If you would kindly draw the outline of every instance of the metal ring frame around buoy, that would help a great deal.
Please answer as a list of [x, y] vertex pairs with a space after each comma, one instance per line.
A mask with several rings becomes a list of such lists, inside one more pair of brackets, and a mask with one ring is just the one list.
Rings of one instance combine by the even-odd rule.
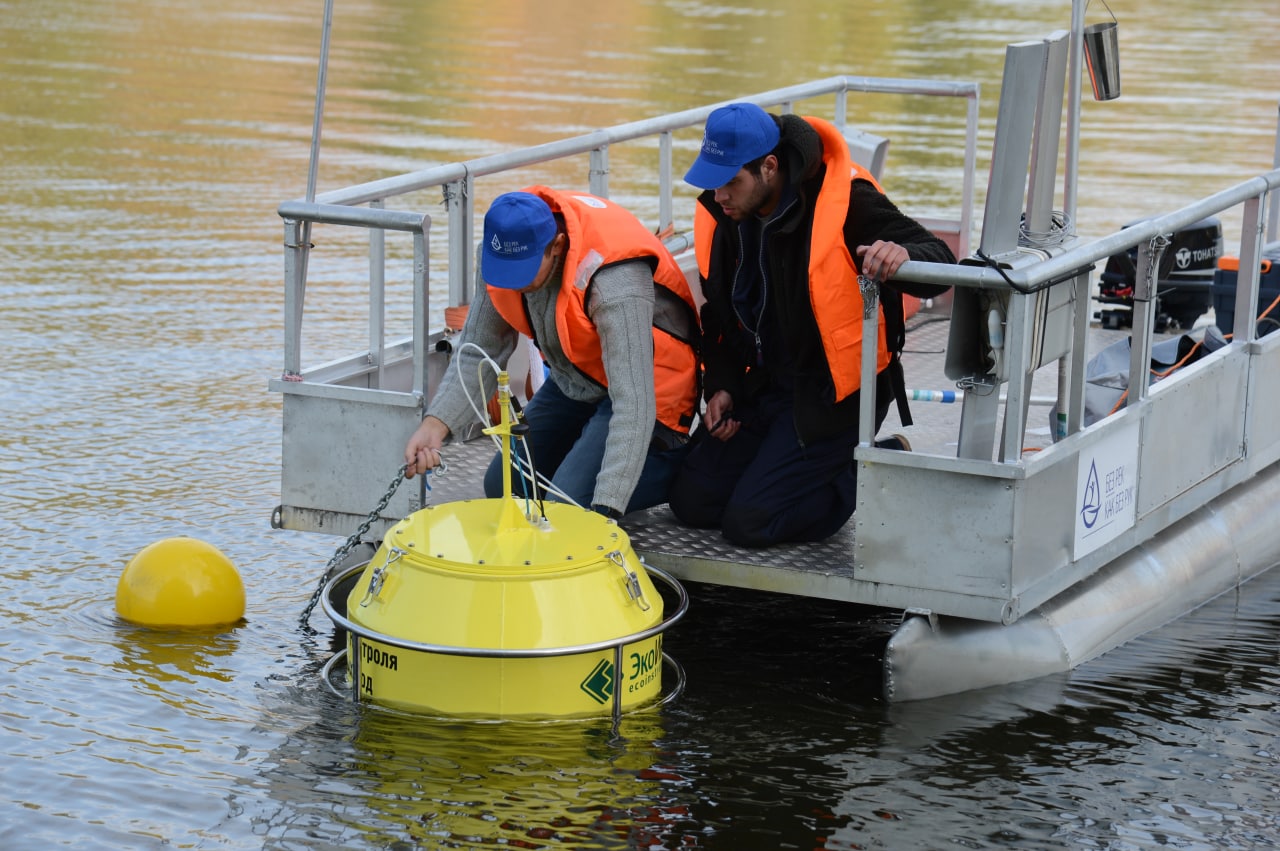
[[[332, 603], [331, 598], [337, 586], [364, 570], [369, 562], [362, 562], [333, 577], [325, 586], [320, 602], [325, 614], [337, 625], [359, 638], [366, 638], [410, 651], [480, 658], [540, 658], [586, 654], [613, 649], [615, 666], [621, 669], [623, 646], [645, 640], [661, 633], [681, 619], [688, 609], [689, 595], [676, 579], [665, 571], [642, 563], [645, 570], [666, 585], [677, 597], [677, 609], [659, 623], [645, 630], [615, 638], [592, 643], [552, 648], [475, 648], [433, 644], [402, 639], [362, 627], [338, 612]], [[676, 686], [655, 705], [665, 705], [680, 695], [686, 685], [683, 668], [671, 657], [663, 651], [663, 663], [672, 667], [678, 676]], [[321, 674], [327, 686], [339, 697], [350, 698], [333, 686], [330, 672], [348, 655], [345, 648], [336, 653], [323, 666]], [[612, 715], [615, 720], [621, 717], [621, 692], [615, 688], [612, 704]]]

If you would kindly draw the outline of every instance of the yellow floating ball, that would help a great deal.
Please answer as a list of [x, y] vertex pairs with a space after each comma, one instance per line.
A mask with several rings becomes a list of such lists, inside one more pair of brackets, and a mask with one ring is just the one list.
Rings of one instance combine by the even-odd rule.
[[234, 623], [244, 617], [245, 593], [241, 578], [231, 561], [215, 546], [191, 537], [174, 537], [151, 543], [136, 554], [126, 566], [119, 579], [116, 594], [116, 610], [127, 621], [149, 627], [207, 627]]

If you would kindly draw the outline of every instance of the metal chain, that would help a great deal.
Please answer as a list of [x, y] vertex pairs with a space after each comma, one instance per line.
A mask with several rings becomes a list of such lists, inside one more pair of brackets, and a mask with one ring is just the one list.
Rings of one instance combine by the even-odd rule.
[[864, 321], [875, 315], [879, 301], [879, 281], [866, 275], [858, 274], [857, 279], [863, 303], [863, 317]]
[[[1148, 244], [1148, 249], [1146, 253], [1147, 267], [1141, 281], [1146, 285], [1141, 289], [1145, 292], [1147, 300], [1154, 298], [1158, 284], [1158, 267], [1166, 250], [1172, 243], [1170, 236], [1162, 233], [1151, 237]], [[1135, 296], [1139, 293], [1135, 292]]]
[[[403, 481], [407, 470], [407, 465], [401, 465], [394, 479], [376, 506], [352, 535], [340, 546], [324, 568], [316, 588], [299, 619], [301, 625], [308, 627], [309, 619], [322, 594], [333, 568], [340, 563], [361, 540], [388, 505], [395, 492]], [[433, 473], [442, 474], [448, 470], [443, 461], [437, 469], [427, 471], [426, 475]], [[431, 490], [428, 478], [425, 485], [427, 490]]]

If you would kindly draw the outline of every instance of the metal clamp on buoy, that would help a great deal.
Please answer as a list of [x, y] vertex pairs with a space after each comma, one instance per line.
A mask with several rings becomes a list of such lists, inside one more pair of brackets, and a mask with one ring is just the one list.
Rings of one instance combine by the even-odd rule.
[[369, 601], [379, 595], [386, 579], [386, 571], [405, 554], [402, 550], [392, 547], [389, 551], [384, 563], [375, 568], [371, 574], [366, 593], [360, 604], [363, 607], [368, 605]]
[[625, 588], [629, 598], [637, 602], [643, 611], [649, 611], [649, 605], [645, 598], [637, 574], [627, 567], [620, 551], [614, 550], [608, 554], [608, 558], [623, 571]]

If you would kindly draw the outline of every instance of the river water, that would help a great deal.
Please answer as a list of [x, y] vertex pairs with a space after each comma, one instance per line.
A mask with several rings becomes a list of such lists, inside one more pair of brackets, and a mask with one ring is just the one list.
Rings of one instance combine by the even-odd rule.
[[[1264, 577], [1063, 677], [918, 704], [888, 705], [880, 698], [876, 656], [888, 626], [846, 606], [695, 588], [692, 612], [665, 638], [689, 676], [686, 691], [668, 707], [609, 723], [477, 724], [359, 711], [318, 682], [330, 640], [302, 631], [296, 619], [340, 539], [269, 529], [279, 494], [280, 398], [265, 388], [282, 367], [281, 201], [305, 194], [321, 23], [319, 1], [0, 0], [0, 335], [6, 356], [0, 448], [0, 525], [7, 547], [0, 583], [0, 845], [7, 849], [92, 848], [918, 848], [1253, 849], [1280, 845], [1280, 575]], [[320, 191], [835, 74], [975, 80], [983, 86], [980, 170], [985, 177], [1005, 46], [1070, 26], [1069, 3], [1028, 0], [812, 0], [578, 2], [338, 0], [318, 184]], [[1267, 171], [1272, 162], [1280, 67], [1274, 0], [1110, 2], [1120, 26], [1122, 98], [1083, 106], [1079, 230], [1097, 236]], [[115, 616], [114, 593], [123, 566], [149, 542], [189, 534], [219, 546], [238, 567], [248, 591], [246, 622], [219, 634], [160, 632], [130, 626]], [[893, 101], [850, 118], [890, 138], [891, 195], [921, 215], [958, 203], [959, 184], [929, 185], [930, 151], [895, 134], [904, 104]], [[362, 278], [330, 276], [307, 294], [339, 329], [364, 298]], [[1230, 251], [1240, 223], [1223, 220]], [[620, 167], [614, 186], [642, 179]]]

